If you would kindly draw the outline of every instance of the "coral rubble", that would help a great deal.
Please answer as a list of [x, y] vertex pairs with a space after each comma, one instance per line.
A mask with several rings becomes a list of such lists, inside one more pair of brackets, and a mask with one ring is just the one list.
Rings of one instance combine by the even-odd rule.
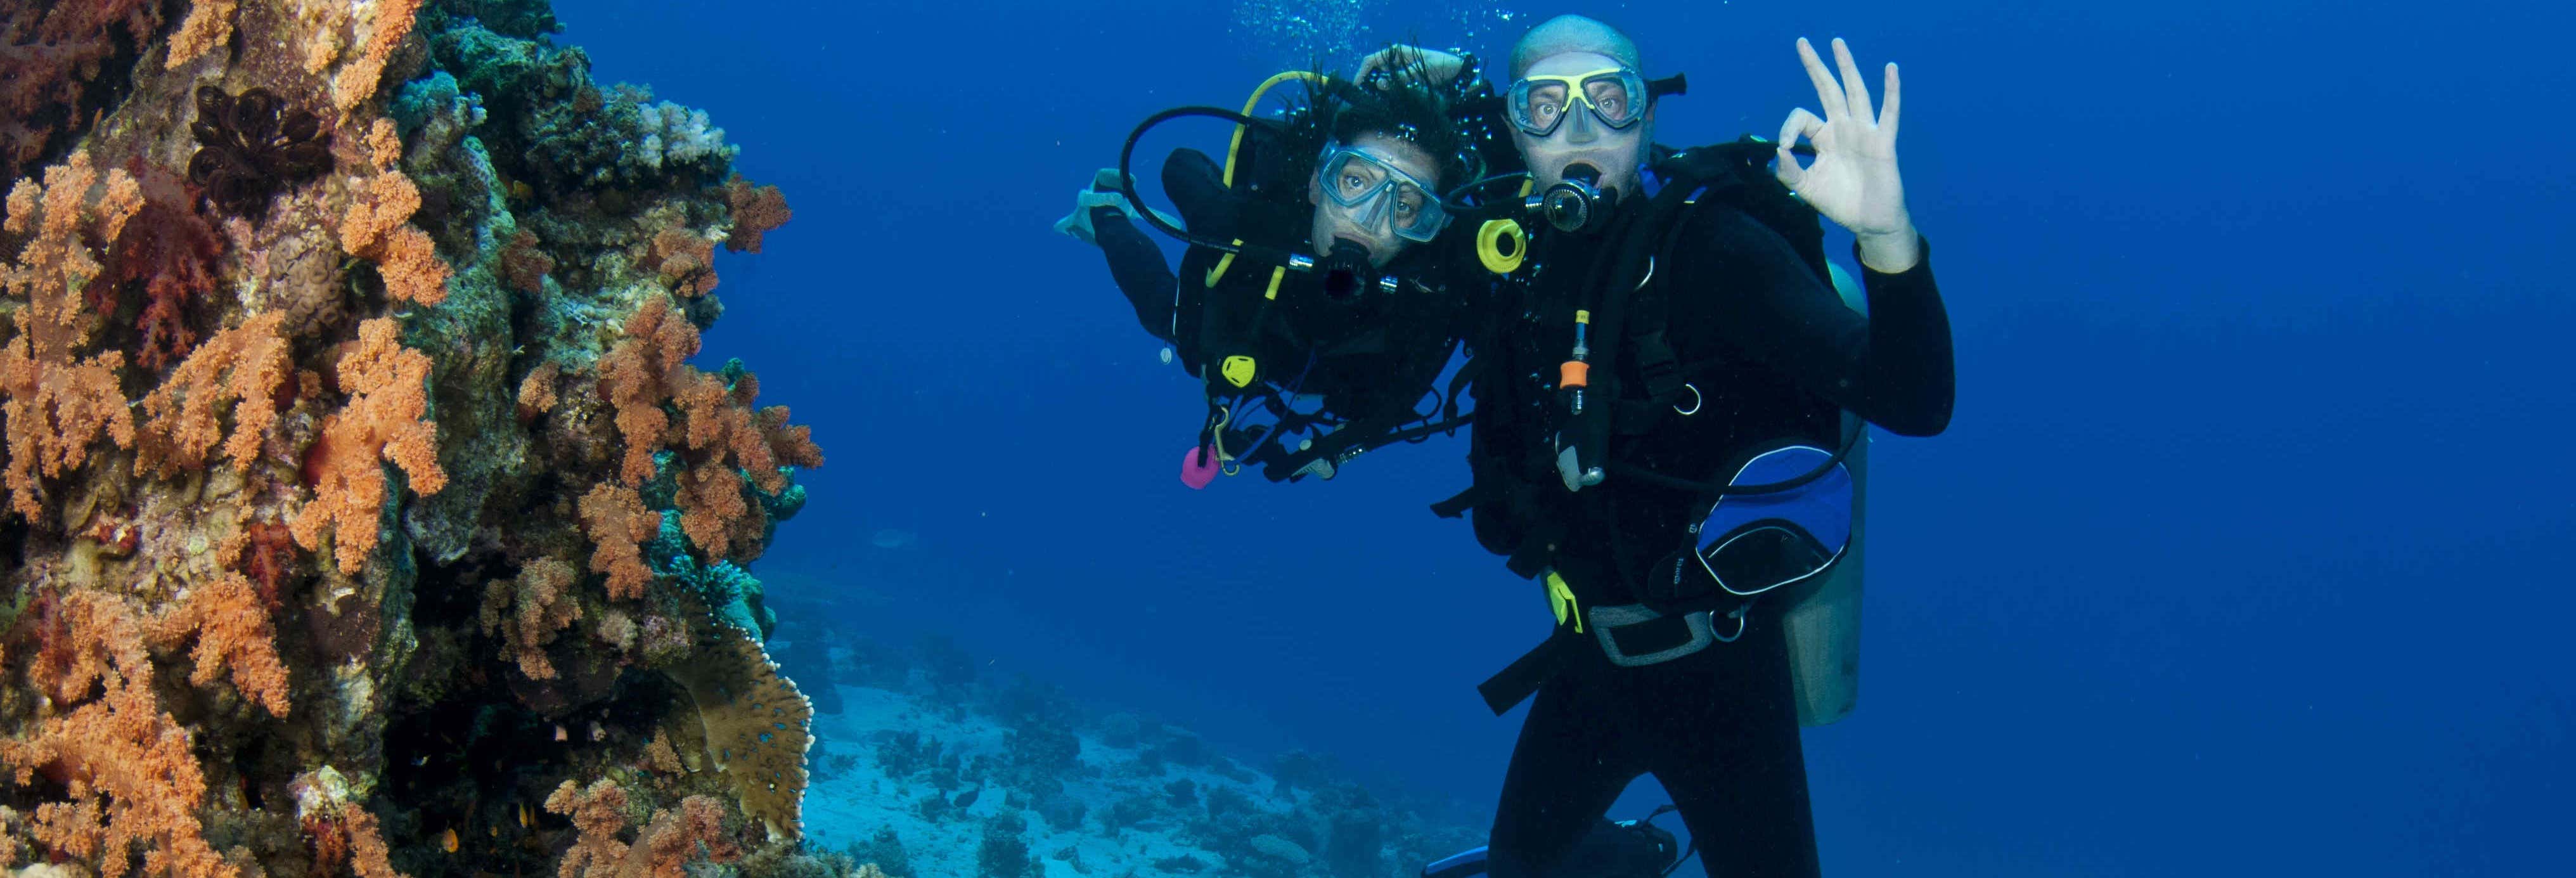
[[812, 708], [766, 654], [764, 591], [747, 569], [804, 501], [796, 474], [823, 456], [783, 406], [757, 406], [758, 380], [737, 361], [707, 372], [687, 363], [717, 315], [714, 245], [753, 254], [790, 215], [783, 193], [745, 180], [709, 114], [591, 79], [586, 55], [556, 42], [546, 0], [0, 1], [0, 414], [8, 500], [0, 525], [0, 867], [173, 878], [306, 874], [679, 874], [688, 863], [728, 863], [741, 874], [823, 874], [799, 848]]

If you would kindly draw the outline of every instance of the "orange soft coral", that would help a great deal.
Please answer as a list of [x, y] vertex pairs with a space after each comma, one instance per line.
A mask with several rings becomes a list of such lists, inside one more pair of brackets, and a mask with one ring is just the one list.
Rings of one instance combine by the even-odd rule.
[[611, 599], [632, 599], [642, 596], [654, 573], [643, 557], [641, 545], [658, 534], [661, 515], [645, 508], [637, 489], [604, 481], [579, 500], [579, 512], [585, 531], [596, 545], [589, 567], [594, 572], [608, 574], [607, 591]]
[[[625, 447], [620, 474], [629, 485], [639, 485], [655, 474], [654, 452], [665, 449], [680, 452], [677, 502], [689, 540], [712, 557], [737, 557], [758, 547], [763, 527], [742, 492], [745, 474], [766, 493], [784, 487], [780, 465], [819, 467], [823, 461], [806, 428], [786, 425], [787, 409], [755, 410], [758, 381], [747, 373], [731, 383], [684, 363], [699, 347], [698, 332], [661, 297], [649, 300], [626, 325], [626, 336], [600, 362], [600, 386], [613, 408]], [[677, 407], [681, 420], [676, 430], [665, 404]]]
[[671, 291], [685, 298], [694, 298], [712, 291], [718, 285], [718, 278], [713, 269], [713, 241], [684, 227], [662, 230], [651, 240], [643, 266], [657, 271], [670, 286]]
[[171, 38], [166, 67], [175, 70], [193, 61], [215, 47], [229, 43], [232, 37], [238, 0], [195, 0], [180, 28]]
[[345, 252], [377, 262], [389, 298], [433, 306], [444, 302], [449, 269], [436, 255], [434, 242], [423, 232], [405, 223], [422, 205], [417, 185], [397, 171], [387, 170], [369, 179], [344, 216], [338, 233]]
[[558, 866], [559, 878], [614, 876], [626, 878], [685, 878], [687, 864], [702, 857], [715, 862], [729, 862], [739, 857], [740, 851], [722, 830], [723, 805], [706, 796], [687, 796], [679, 809], [657, 812], [629, 845], [616, 837], [627, 828], [628, 794], [613, 781], [602, 779], [585, 790], [567, 779], [545, 800], [548, 811], [570, 817], [578, 834]]
[[0, 396], [4, 396], [8, 455], [6, 478], [15, 510], [31, 520], [42, 515], [43, 479], [77, 469], [86, 461], [91, 445], [104, 435], [124, 447], [133, 443], [133, 423], [118, 382], [125, 361], [119, 351], [86, 358], [78, 356], [96, 326], [94, 316], [82, 308], [84, 288], [104, 270], [90, 243], [114, 241], [144, 202], [138, 182], [123, 170], [110, 170], [104, 190], [93, 196], [99, 177], [84, 151], [45, 171], [43, 186], [22, 179], [8, 196], [3, 231], [32, 235], [14, 260], [0, 264], [0, 290], [28, 302], [16, 315], [17, 333], [0, 352]]
[[194, 639], [192, 684], [205, 686], [228, 670], [234, 686], [246, 697], [261, 704], [272, 716], [284, 717], [289, 709], [289, 675], [275, 651], [275, 638], [266, 605], [251, 582], [238, 573], [226, 573], [212, 581], [196, 584], [183, 602], [148, 626], [148, 638], [156, 644], [173, 648]]
[[[15, 785], [27, 788], [39, 773], [68, 791], [68, 800], [45, 802], [34, 809], [27, 840], [56, 858], [89, 862], [103, 878], [122, 878], [139, 848], [145, 875], [173, 878], [232, 878], [239, 873], [208, 845], [196, 814], [208, 790], [185, 729], [161, 708], [153, 689], [153, 670], [144, 647], [144, 624], [123, 597], [77, 590], [53, 596], [61, 612], [46, 622], [60, 650], [79, 654], [70, 662], [40, 662], [30, 669], [30, 680], [69, 710], [44, 721], [27, 737], [0, 740], [0, 766]], [[89, 694], [103, 683], [105, 693], [93, 699]]]
[[559, 630], [580, 618], [580, 608], [570, 592], [579, 577], [570, 564], [551, 558], [540, 558], [524, 566], [517, 578], [490, 582], [479, 615], [484, 634], [502, 633], [507, 650], [530, 679], [553, 679], [557, 672], [543, 650]]
[[765, 233], [786, 223], [793, 216], [780, 190], [774, 186], [754, 186], [737, 173], [726, 184], [726, 196], [733, 215], [733, 228], [725, 243], [730, 251], [759, 253]]
[[516, 397], [518, 420], [523, 424], [532, 422], [552, 409], [559, 401], [557, 384], [561, 376], [561, 368], [551, 362], [543, 362], [533, 369], [522, 381]]
[[[334, 104], [344, 112], [353, 110], [373, 96], [383, 75], [386, 62], [412, 28], [422, 0], [377, 0], [372, 6], [369, 37], [362, 49], [362, 54], [333, 80]], [[335, 44], [329, 55], [337, 55]], [[308, 66], [314, 59], [308, 57]]]
[[[266, 435], [278, 416], [279, 394], [293, 368], [287, 342], [281, 335], [282, 314], [270, 313], [252, 317], [239, 327], [218, 334], [196, 350], [143, 403], [147, 418], [142, 430], [138, 466], [165, 478], [185, 470], [202, 469], [218, 442], [234, 466], [247, 469], [258, 459]], [[234, 429], [229, 439], [222, 435], [220, 417], [228, 403]]]
[[427, 356], [399, 344], [399, 325], [389, 317], [361, 323], [358, 346], [339, 361], [339, 384], [352, 397], [346, 407], [325, 419], [321, 436], [307, 453], [303, 471], [316, 494], [289, 524], [298, 544], [318, 552], [326, 529], [335, 535], [335, 557], [343, 574], [359, 571], [377, 542], [385, 494], [383, 461], [391, 461], [408, 475], [410, 487], [421, 495], [435, 494], [445, 486], [446, 474], [438, 463], [435, 425], [427, 420], [426, 379], [432, 364]]

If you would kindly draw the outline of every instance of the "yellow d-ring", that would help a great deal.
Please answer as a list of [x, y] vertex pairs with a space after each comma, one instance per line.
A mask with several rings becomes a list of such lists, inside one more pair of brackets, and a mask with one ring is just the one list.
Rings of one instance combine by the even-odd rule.
[[1494, 219], [1481, 224], [1476, 234], [1475, 241], [1478, 258], [1484, 267], [1495, 274], [1508, 274], [1517, 270], [1523, 262], [1527, 252], [1527, 237], [1521, 226], [1512, 219]]

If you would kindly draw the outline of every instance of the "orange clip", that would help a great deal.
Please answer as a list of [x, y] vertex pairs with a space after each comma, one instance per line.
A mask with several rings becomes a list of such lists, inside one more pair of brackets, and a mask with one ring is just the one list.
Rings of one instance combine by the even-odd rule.
[[1560, 386], [1567, 388], [1579, 388], [1588, 386], [1588, 363], [1570, 360], [1561, 364], [1561, 375]]

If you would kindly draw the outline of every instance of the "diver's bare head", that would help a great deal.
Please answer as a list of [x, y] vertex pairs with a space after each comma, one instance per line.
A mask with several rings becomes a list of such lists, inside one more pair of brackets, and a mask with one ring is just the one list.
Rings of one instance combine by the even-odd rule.
[[[1564, 180], [1567, 167], [1578, 163], [1590, 165], [1601, 172], [1599, 184], [1627, 193], [1638, 192], [1638, 170], [1652, 141], [1654, 107], [1642, 94], [1631, 98], [1646, 102], [1642, 123], [1617, 130], [1596, 125], [1579, 113], [1569, 113], [1570, 121], [1541, 136], [1515, 127], [1514, 141], [1540, 189]], [[1614, 27], [1592, 18], [1572, 14], [1555, 17], [1533, 28], [1514, 45], [1509, 68], [1515, 82], [1531, 76], [1575, 76], [1611, 68], [1622, 68], [1644, 77], [1641, 56], [1634, 41]]]

